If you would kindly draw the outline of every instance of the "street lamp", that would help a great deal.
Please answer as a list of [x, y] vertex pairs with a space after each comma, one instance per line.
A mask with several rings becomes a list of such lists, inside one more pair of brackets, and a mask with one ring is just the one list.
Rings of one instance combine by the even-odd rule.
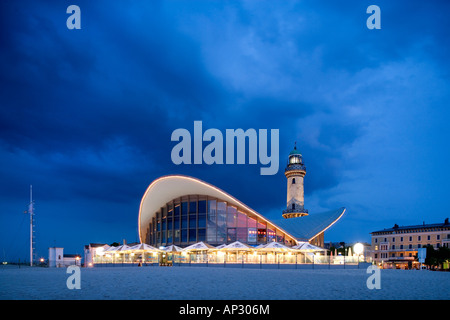
[[364, 249], [364, 245], [361, 243], [356, 243], [353, 247], [354, 252], [357, 254], [358, 262], [359, 264], [359, 256], [363, 253]]

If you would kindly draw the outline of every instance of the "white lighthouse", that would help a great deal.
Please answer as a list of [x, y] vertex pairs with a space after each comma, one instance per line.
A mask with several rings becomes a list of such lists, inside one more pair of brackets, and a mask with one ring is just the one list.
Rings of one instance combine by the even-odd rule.
[[289, 218], [300, 217], [308, 215], [308, 211], [304, 207], [304, 177], [306, 174], [306, 168], [303, 162], [302, 155], [297, 149], [295, 145], [293, 150], [290, 152], [287, 166], [285, 170], [285, 175], [287, 179], [287, 206], [282, 215], [285, 218]]

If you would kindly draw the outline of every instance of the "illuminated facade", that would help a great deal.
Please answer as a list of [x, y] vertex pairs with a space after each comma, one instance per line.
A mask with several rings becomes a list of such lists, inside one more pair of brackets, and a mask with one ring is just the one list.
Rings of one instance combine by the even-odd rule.
[[383, 268], [405, 268], [412, 267], [417, 268], [419, 263], [415, 259], [419, 249], [431, 245], [436, 249], [440, 247], [449, 247], [450, 243], [450, 224], [448, 218], [443, 223], [402, 226], [394, 225], [394, 227], [372, 232], [372, 255], [373, 261]]
[[306, 172], [301, 155], [295, 148], [290, 155], [286, 172], [288, 183], [288, 192], [287, 209], [283, 211], [283, 219], [277, 220], [270, 220], [247, 206], [227, 193], [212, 185], [195, 178], [179, 175], [173, 175], [165, 176], [155, 180], [147, 189], [141, 201], [139, 216], [139, 233], [140, 241], [156, 247], [174, 245], [184, 247], [201, 241], [214, 246], [231, 243], [237, 241], [253, 246], [274, 242], [282, 243], [288, 246], [296, 245], [300, 241], [307, 241], [318, 246], [323, 246], [324, 231], [340, 219], [345, 212], [344, 208], [317, 214], [310, 214], [304, 209], [303, 196], [303, 178]]
[[164, 246], [173, 244], [183, 246], [202, 241], [215, 246], [226, 243], [238, 241], [252, 245], [258, 245], [274, 241], [292, 245], [296, 243], [295, 239], [287, 233], [266, 219], [245, 208], [220, 198], [204, 195], [186, 195], [181, 197], [175, 198], [163, 205], [160, 210], [156, 211], [150, 222], [146, 231], [145, 243], [155, 246]]

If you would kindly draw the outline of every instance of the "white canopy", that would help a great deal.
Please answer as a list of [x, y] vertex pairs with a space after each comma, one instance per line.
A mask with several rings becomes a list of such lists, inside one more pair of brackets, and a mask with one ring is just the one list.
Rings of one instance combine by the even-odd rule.
[[225, 247], [226, 245], [227, 244], [222, 244], [218, 246], [217, 245], [216, 249], [221, 249]]
[[130, 249], [131, 247], [125, 244], [123, 245], [122, 245], [116, 248], [118, 249], [114, 251], [117, 251], [115, 252], [122, 251], [120, 252], [125, 251], [131, 250]]
[[130, 247], [130, 249], [128, 250], [135, 251], [152, 251], [154, 252], [159, 251], [157, 252], [162, 251], [154, 247], [144, 243], [140, 243], [140, 244]]
[[118, 247], [112, 246], [111, 247], [103, 251], [106, 252], [112, 252], [117, 251], [119, 247], [117, 246]]
[[292, 248], [297, 249], [301, 251], [310, 251], [308, 252], [315, 251], [326, 251], [326, 249], [316, 246], [313, 245], [307, 242], [302, 242]]
[[271, 242], [266, 244], [258, 246], [256, 249], [259, 251], [283, 251], [281, 252], [293, 251], [292, 249], [288, 247], [283, 244], [276, 242]]
[[246, 244], [242, 243], [238, 241], [236, 241], [232, 243], [224, 246], [220, 248], [220, 250], [229, 251], [248, 251], [256, 249]]
[[216, 249], [215, 247], [206, 243], [202, 242], [197, 242], [199, 243], [196, 243], [183, 249], [183, 251], [202, 251], [207, 250]]
[[182, 252], [183, 250], [182, 248], [175, 245], [170, 245], [162, 249], [163, 251], [170, 252]]

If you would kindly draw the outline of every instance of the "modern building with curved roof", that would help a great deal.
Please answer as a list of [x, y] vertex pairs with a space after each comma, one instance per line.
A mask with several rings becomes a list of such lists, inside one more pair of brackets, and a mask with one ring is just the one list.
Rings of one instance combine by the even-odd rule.
[[285, 173], [288, 182], [287, 205], [280, 220], [270, 220], [265, 217], [231, 195], [215, 186], [196, 178], [182, 175], [167, 175], [154, 180], [147, 189], [140, 203], [139, 218], [139, 236], [141, 242], [154, 246], [166, 246], [171, 245], [186, 246], [201, 241], [214, 246], [238, 241], [255, 246], [275, 241], [283, 243], [289, 246], [295, 245], [300, 241], [307, 241], [315, 245], [323, 246], [324, 238], [324, 232], [340, 219], [345, 212], [345, 208], [309, 215], [308, 210], [304, 209], [303, 188], [303, 178], [306, 173], [306, 168], [303, 162], [302, 155], [295, 148], [290, 154]]

